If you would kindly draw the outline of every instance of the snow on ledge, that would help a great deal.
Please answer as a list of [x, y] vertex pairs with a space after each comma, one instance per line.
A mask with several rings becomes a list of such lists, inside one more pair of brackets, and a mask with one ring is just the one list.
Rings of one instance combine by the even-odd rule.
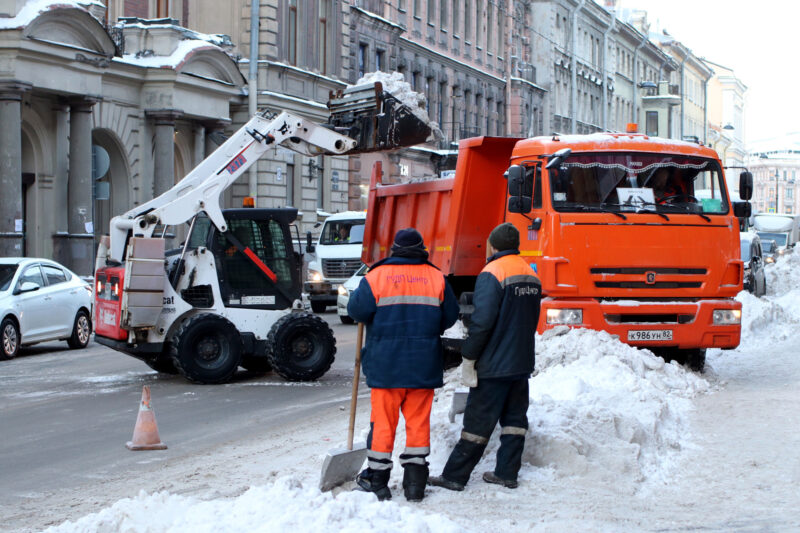
[[145, 56], [137, 54], [125, 54], [121, 57], [114, 57], [113, 61], [137, 66], [147, 68], [166, 68], [177, 69], [183, 64], [191, 53], [202, 50], [216, 50], [222, 53], [226, 53], [223, 49], [207, 41], [191, 39], [181, 41], [175, 51], [170, 56], [156, 56], [158, 55]]
[[0, 18], [0, 30], [7, 29], [20, 29], [26, 27], [38, 17], [44, 13], [55, 9], [72, 8], [80, 9], [89, 13], [88, 6], [102, 6], [105, 10], [105, 6], [102, 2], [91, 0], [29, 0], [22, 8], [15, 17], [7, 18]]

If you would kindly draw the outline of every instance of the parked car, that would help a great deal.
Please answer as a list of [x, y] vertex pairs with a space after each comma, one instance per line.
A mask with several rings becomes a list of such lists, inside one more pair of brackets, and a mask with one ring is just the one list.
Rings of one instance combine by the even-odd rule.
[[347, 280], [338, 288], [337, 305], [337, 313], [342, 323], [347, 324], [351, 324], [355, 321], [347, 314], [347, 306], [349, 301], [350, 293], [356, 289], [367, 272], [369, 268], [363, 263], [362, 266]]
[[764, 262], [761, 241], [758, 235], [753, 233], [740, 233], [741, 249], [741, 257], [744, 264], [743, 285], [744, 290], [747, 290], [757, 296], [762, 296], [766, 294], [766, 280], [764, 268], [765, 264]]
[[46, 341], [66, 340], [70, 348], [78, 349], [88, 346], [92, 329], [91, 313], [92, 305], [92, 286], [79, 278], [76, 274], [54, 261], [32, 258], [0, 258], [0, 359], [10, 359], [17, 355], [20, 347]]

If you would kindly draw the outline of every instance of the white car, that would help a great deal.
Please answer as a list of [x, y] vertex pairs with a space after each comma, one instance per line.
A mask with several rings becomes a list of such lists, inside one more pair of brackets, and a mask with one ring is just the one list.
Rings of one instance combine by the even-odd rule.
[[70, 348], [77, 349], [87, 347], [92, 330], [91, 314], [92, 304], [92, 287], [66, 268], [51, 260], [31, 258], [0, 258], [0, 359], [9, 359], [17, 355], [20, 347], [46, 341], [66, 340]]
[[342, 323], [347, 324], [353, 324], [354, 320], [347, 314], [347, 306], [349, 301], [350, 293], [358, 287], [361, 281], [368, 271], [367, 265], [364, 264], [346, 281], [338, 287], [337, 306], [337, 313]]

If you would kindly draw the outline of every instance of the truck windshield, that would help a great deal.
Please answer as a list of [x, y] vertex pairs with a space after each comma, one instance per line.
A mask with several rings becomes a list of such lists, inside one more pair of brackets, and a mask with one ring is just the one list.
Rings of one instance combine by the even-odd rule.
[[364, 220], [338, 220], [326, 222], [320, 238], [320, 244], [326, 245], [349, 244], [359, 244], [363, 242], [364, 226]]
[[571, 155], [556, 169], [550, 169], [550, 181], [553, 207], [559, 211], [605, 211], [610, 209], [622, 211], [653, 211], [664, 213], [726, 214], [728, 210], [727, 196], [719, 165], [713, 160], [682, 155], [638, 153], [583, 153]]
[[787, 234], [783, 233], [758, 232], [759, 237], [764, 241], [766, 240], [768, 241], [770, 240], [775, 242], [777, 246], [785, 246], [787, 242]]
[[11, 282], [18, 267], [17, 265], [13, 264], [0, 264], [0, 292], [6, 291], [9, 287]]

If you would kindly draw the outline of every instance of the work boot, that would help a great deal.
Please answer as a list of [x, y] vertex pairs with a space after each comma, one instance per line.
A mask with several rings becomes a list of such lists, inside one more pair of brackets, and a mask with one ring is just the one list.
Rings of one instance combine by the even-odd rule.
[[442, 476], [433, 476], [428, 479], [428, 484], [432, 486], [442, 487], [449, 490], [456, 491], [464, 491], [465, 485], [461, 483], [454, 481], [448, 479]]
[[510, 489], [514, 489], [518, 487], [518, 481], [516, 480], [505, 479], [498, 477], [494, 472], [488, 471], [483, 474], [483, 480], [488, 483], [497, 484]]
[[423, 501], [425, 486], [427, 482], [429, 474], [427, 463], [425, 465], [415, 464], [409, 464], [403, 465], [404, 469], [404, 475], [402, 483], [405, 497], [407, 501], [416, 502]]
[[388, 485], [391, 469], [379, 470], [375, 470], [370, 468], [366, 468], [357, 476], [356, 481], [359, 487], [366, 492], [371, 492], [375, 494], [379, 501], [390, 500], [392, 496]]

